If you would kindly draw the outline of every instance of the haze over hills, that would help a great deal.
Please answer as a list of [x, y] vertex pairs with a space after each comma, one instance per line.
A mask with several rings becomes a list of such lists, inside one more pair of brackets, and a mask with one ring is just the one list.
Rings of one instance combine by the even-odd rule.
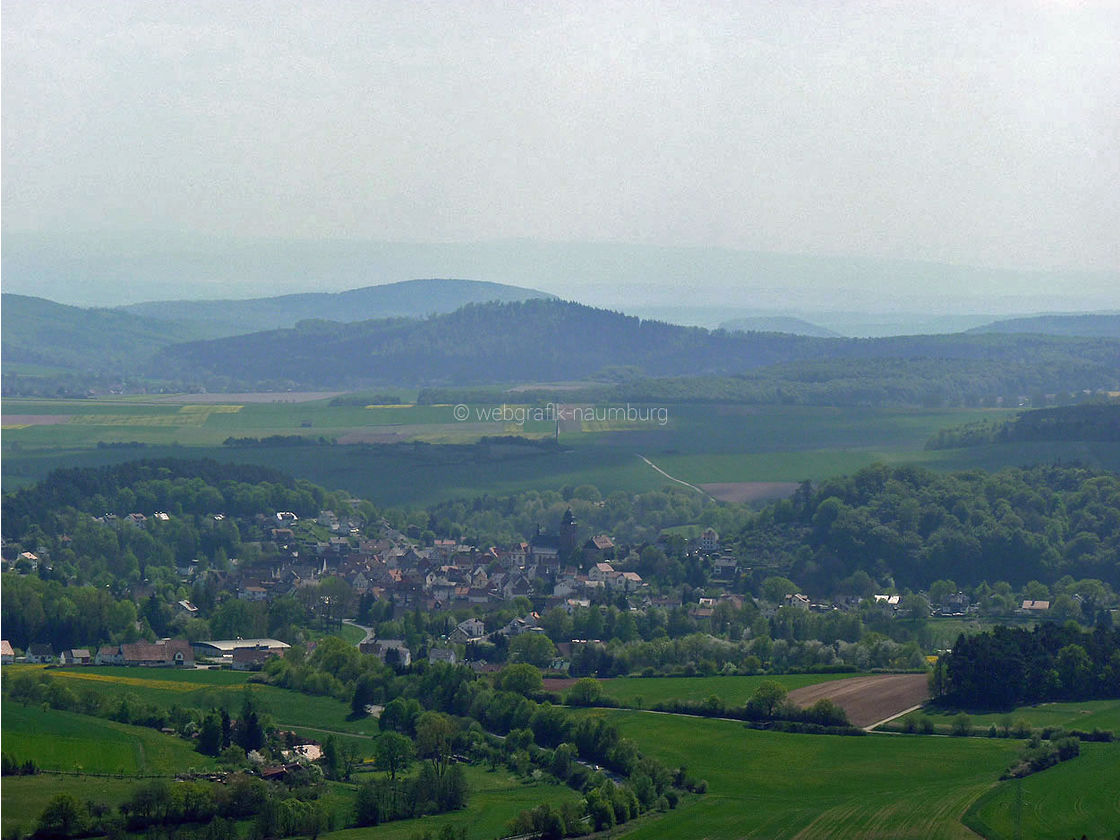
[[469, 303], [502, 302], [555, 297], [545, 292], [489, 282], [460, 279], [418, 279], [333, 293], [326, 292], [294, 294], [245, 300], [161, 301], [135, 304], [119, 308], [123, 311], [151, 318], [197, 323], [211, 333], [210, 337], [228, 336], [293, 326], [301, 320], [318, 319], [346, 323], [380, 318], [401, 317], [415, 318], [451, 312]]
[[[214, 300], [236, 289], [242, 297], [268, 297], [315, 290], [333, 292], [421, 277], [466, 277], [540, 290], [587, 303], [677, 322], [713, 327], [730, 318], [771, 313], [796, 316], [850, 336], [956, 331], [999, 318], [1048, 311], [1099, 311], [1117, 307], [1120, 276], [1116, 271], [1040, 271], [974, 267], [864, 257], [759, 253], [711, 247], [681, 247], [638, 244], [508, 240], [461, 243], [409, 243], [368, 241], [243, 239], [148, 232], [81, 234], [35, 234], [5, 231], [1, 260], [6, 290], [85, 306], [116, 306], [156, 300]], [[952, 322], [934, 323], [936, 316], [953, 316]]]

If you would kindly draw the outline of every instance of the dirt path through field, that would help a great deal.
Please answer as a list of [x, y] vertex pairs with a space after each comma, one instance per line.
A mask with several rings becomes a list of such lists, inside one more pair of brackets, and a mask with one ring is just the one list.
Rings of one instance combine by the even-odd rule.
[[803, 687], [790, 692], [789, 699], [801, 706], [809, 706], [818, 699], [828, 698], [846, 711], [852, 724], [859, 727], [866, 727], [892, 717], [924, 702], [929, 698], [928, 679], [926, 674], [886, 674], [831, 681]]

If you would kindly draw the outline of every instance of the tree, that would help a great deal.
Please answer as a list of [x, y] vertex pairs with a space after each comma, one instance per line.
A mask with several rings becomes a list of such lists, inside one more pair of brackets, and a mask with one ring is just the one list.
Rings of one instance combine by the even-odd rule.
[[78, 834], [83, 830], [86, 820], [84, 811], [75, 797], [65, 793], [60, 793], [51, 799], [40, 815], [38, 822], [37, 835], [44, 838], [65, 838]]
[[792, 581], [787, 578], [776, 576], [772, 576], [765, 579], [762, 583], [762, 596], [768, 601], [772, 603], [781, 604], [786, 594], [795, 594], [800, 591], [799, 587]]
[[539, 668], [547, 668], [555, 657], [556, 649], [551, 640], [543, 633], [524, 633], [517, 636], [509, 643], [509, 661], [517, 663], [527, 663]]
[[216, 712], [211, 712], [205, 716], [200, 727], [197, 748], [199, 752], [205, 755], [216, 756], [222, 751], [222, 720]]
[[407, 770], [413, 759], [414, 753], [414, 747], [411, 739], [396, 732], [389, 731], [383, 733], [375, 740], [374, 745], [377, 767], [389, 773], [390, 779], [395, 779], [398, 772]]
[[770, 680], [763, 680], [746, 704], [747, 715], [765, 718], [772, 718], [779, 712], [787, 696], [787, 690], [777, 682]]
[[378, 684], [377, 678], [370, 674], [363, 674], [356, 680], [351, 701], [351, 708], [354, 716], [366, 716], [366, 707], [375, 700]]
[[578, 680], [570, 689], [565, 699], [566, 704], [574, 706], [592, 706], [602, 697], [602, 685], [597, 679], [586, 677]]
[[528, 696], [541, 691], [543, 682], [540, 671], [536, 666], [526, 663], [510, 664], [495, 676], [495, 685], [498, 689]]
[[258, 703], [248, 686], [244, 694], [241, 718], [238, 722], [235, 741], [246, 753], [260, 748], [265, 742], [264, 726], [260, 719]]
[[419, 756], [433, 759], [440, 774], [445, 770], [450, 759], [452, 748], [452, 743], [456, 733], [455, 724], [449, 716], [441, 713], [428, 711], [418, 717], [416, 726], [417, 738], [417, 752]]
[[418, 701], [411, 698], [407, 699], [398, 697], [387, 704], [379, 718], [379, 726], [382, 731], [394, 731], [407, 735], [414, 734], [416, 722], [421, 713], [421, 707]]
[[378, 784], [372, 780], [360, 786], [355, 799], [355, 821], [358, 826], [377, 826], [380, 821], [380, 798]]

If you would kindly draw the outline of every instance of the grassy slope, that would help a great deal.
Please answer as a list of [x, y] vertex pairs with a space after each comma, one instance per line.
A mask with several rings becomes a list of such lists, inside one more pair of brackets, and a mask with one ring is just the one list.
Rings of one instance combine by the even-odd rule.
[[3, 798], [0, 816], [0, 829], [6, 837], [16, 828], [25, 836], [33, 829], [40, 814], [53, 797], [62, 793], [68, 793], [83, 803], [90, 800], [107, 804], [114, 808], [130, 797], [133, 789], [139, 783], [135, 780], [98, 777], [75, 777], [44, 774], [32, 777], [5, 777], [3, 781]]
[[374, 718], [351, 719], [349, 705], [329, 697], [308, 695], [271, 686], [246, 682], [249, 674], [217, 671], [164, 671], [140, 672], [134, 668], [106, 666], [59, 669], [51, 671], [57, 678], [68, 680], [75, 692], [83, 685], [94, 685], [101, 694], [114, 697], [130, 695], [145, 703], [153, 703], [166, 708], [175, 705], [200, 708], [225, 707], [235, 715], [242, 703], [246, 685], [260, 701], [265, 711], [281, 727], [322, 734], [334, 732], [355, 735], [376, 735], [380, 731]]
[[196, 752], [188, 742], [153, 730], [73, 713], [5, 703], [2, 720], [4, 751], [21, 761], [32, 758], [43, 768], [66, 770], [81, 769], [88, 772], [170, 774], [190, 768], [202, 769], [213, 765], [213, 760]]
[[1009, 763], [1019, 744], [973, 739], [871, 736], [865, 737], [804, 736], [752, 731], [737, 723], [620, 711], [602, 713], [619, 722], [624, 734], [635, 739], [643, 750], [671, 765], [688, 765], [691, 775], [709, 780], [709, 793], [697, 802], [629, 835], [638, 838], [786, 838], [962, 838], [974, 836], [958, 821], [972, 801], [989, 787]]
[[989, 840], [1011, 840], [1016, 837], [1028, 837], [1037, 840], [1063, 840], [1081, 836], [1113, 838], [1120, 830], [1120, 744], [1082, 744], [1082, 756], [1022, 780], [1001, 782], [978, 799], [968, 810], [965, 823]]

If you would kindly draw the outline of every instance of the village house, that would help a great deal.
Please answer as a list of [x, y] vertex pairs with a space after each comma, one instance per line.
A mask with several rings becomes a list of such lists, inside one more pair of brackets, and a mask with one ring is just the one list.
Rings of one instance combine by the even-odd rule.
[[[141, 642], [100, 648], [94, 660], [96, 664], [118, 664], [137, 667], [161, 667], [188, 666], [194, 664], [194, 654], [190, 644], [182, 640], [162, 640], [155, 643]], [[107, 649], [113, 651], [111, 656], [106, 655]]]
[[60, 662], [65, 665], [87, 665], [91, 664], [92, 659], [89, 649], [74, 649], [64, 650], [60, 655]]
[[55, 654], [51, 645], [42, 643], [33, 643], [28, 646], [26, 657], [27, 662], [33, 664], [47, 664], [54, 663], [56, 659]]
[[269, 658], [280, 655], [280, 650], [262, 646], [260, 647], [239, 647], [234, 649], [232, 655], [232, 669], [241, 671], [259, 670]]
[[191, 644], [194, 656], [201, 658], [215, 658], [232, 663], [235, 652], [239, 649], [261, 650], [281, 654], [291, 646], [286, 643], [272, 638], [258, 638], [240, 639], [224, 640], [197, 641]]
[[412, 658], [410, 650], [402, 639], [383, 639], [370, 642], [364, 642], [359, 646], [362, 653], [375, 655], [383, 662], [390, 665], [405, 668], [409, 667]]
[[8, 640], [2, 640], [0, 643], [0, 665], [14, 664], [15, 658], [15, 654], [11, 644]]
[[457, 659], [456, 654], [453, 648], [430, 648], [428, 656], [429, 662], [444, 662], [453, 665], [457, 664]]
[[598, 535], [588, 539], [583, 548], [584, 563], [591, 564], [613, 559], [615, 546], [610, 537], [606, 535]]
[[720, 541], [718, 533], [711, 527], [705, 529], [701, 534], [698, 543], [700, 550], [704, 552], [714, 552], [719, 550]]
[[811, 599], [802, 593], [794, 593], [788, 594], [784, 597], [784, 605], [807, 609], [811, 606]]
[[476, 618], [471, 618], [459, 623], [449, 636], [449, 640], [455, 644], [465, 644], [468, 642], [482, 638], [486, 635], [484, 622]]
[[711, 579], [721, 581], [733, 581], [739, 572], [739, 566], [736, 558], [727, 556], [717, 556], [712, 559], [712, 566]]

